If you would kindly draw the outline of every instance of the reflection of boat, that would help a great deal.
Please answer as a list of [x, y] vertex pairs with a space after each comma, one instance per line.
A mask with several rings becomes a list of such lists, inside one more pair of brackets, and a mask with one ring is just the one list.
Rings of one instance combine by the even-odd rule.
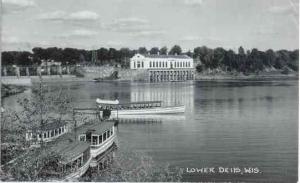
[[[105, 121], [107, 122], [95, 123], [88, 123], [83, 125], [76, 129], [79, 141], [88, 142], [89, 145], [90, 143], [91, 150], [90, 150], [92, 158], [95, 158], [95, 157], [104, 152], [109, 148], [112, 146], [115, 141], [117, 136], [116, 137], [115, 125], [116, 125], [115, 121]], [[95, 160], [94, 159], [91, 161], [93, 162]]]
[[107, 108], [112, 109], [111, 113], [112, 117], [119, 117], [125, 115], [143, 115], [164, 114], [169, 114], [184, 113], [185, 111], [185, 107], [184, 105], [174, 106], [162, 106], [162, 102], [160, 101], [145, 101], [139, 102], [123, 103], [119, 103], [117, 100], [115, 101], [101, 102], [104, 100], [98, 99], [96, 101], [98, 105], [98, 107], [102, 109]]

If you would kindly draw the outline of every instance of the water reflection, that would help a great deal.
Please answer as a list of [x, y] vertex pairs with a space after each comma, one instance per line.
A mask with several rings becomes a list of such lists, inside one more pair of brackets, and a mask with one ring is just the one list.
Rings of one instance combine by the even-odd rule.
[[130, 102], [147, 101], [163, 101], [163, 105], [165, 106], [184, 105], [193, 111], [194, 105], [194, 87], [193, 83], [187, 82], [189, 83], [163, 83], [151, 84], [147, 83], [143, 84], [139, 83], [140, 84], [131, 84], [130, 87]]

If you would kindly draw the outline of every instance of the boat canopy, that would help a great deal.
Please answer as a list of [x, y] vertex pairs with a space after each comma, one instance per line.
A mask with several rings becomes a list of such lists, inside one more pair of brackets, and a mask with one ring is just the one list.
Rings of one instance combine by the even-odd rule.
[[119, 103], [119, 101], [117, 100], [104, 100], [97, 98], [96, 101], [98, 104], [107, 104], [118, 105]]

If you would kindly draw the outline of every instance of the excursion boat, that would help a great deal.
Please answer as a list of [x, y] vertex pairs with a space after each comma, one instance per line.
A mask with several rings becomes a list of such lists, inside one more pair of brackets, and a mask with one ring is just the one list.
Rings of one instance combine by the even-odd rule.
[[55, 120], [51, 122], [37, 127], [33, 127], [27, 130], [25, 138], [27, 142], [28, 142], [32, 145], [38, 145], [42, 142], [40, 141], [46, 142], [50, 142], [54, 140], [62, 135], [67, 133], [68, 132], [67, 123], [64, 121]]
[[90, 154], [90, 147], [88, 143], [82, 142], [75, 140], [72, 134], [67, 134], [57, 139], [59, 140], [50, 143], [51, 147], [48, 146], [50, 152], [54, 153], [60, 156], [60, 159], [58, 163], [51, 163], [47, 165], [45, 170], [43, 170], [44, 174], [49, 179], [55, 181], [66, 181], [75, 179], [81, 177], [88, 169], [92, 158]]
[[91, 162], [91, 166], [94, 166], [97, 162], [95, 158], [99, 155], [103, 153], [108, 149], [115, 143], [116, 143], [116, 138], [117, 138], [115, 126], [117, 125], [116, 121], [107, 121], [109, 120], [98, 123], [87, 123], [83, 125], [76, 129], [76, 133], [78, 136], [78, 140], [82, 142], [87, 142], [90, 146], [90, 153], [92, 158], [93, 158]]
[[184, 105], [174, 106], [162, 106], [162, 101], [145, 101], [139, 102], [121, 103], [120, 104], [118, 100], [104, 100], [97, 98], [96, 101], [97, 105], [100, 110], [106, 109], [110, 109], [111, 111], [111, 116], [114, 117], [118, 117], [128, 115], [143, 115], [164, 114], [173, 114], [184, 113], [185, 111], [185, 107]]

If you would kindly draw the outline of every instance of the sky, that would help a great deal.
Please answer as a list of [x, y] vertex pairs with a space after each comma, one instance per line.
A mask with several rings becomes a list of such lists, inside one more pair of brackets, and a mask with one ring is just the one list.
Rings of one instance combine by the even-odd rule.
[[118, 48], [127, 47], [133, 49], [140, 47], [152, 48], [166, 46], [170, 48], [176, 44], [180, 45], [184, 51], [192, 50], [198, 46], [206, 46], [212, 48], [221, 47], [236, 50], [240, 45], [247, 49], [257, 48], [261, 50], [274, 49], [274, 50], [285, 49], [291, 50], [299, 48], [299, 0], [87, 0], [2, 0], [1, 40], [2, 50], [30, 50], [34, 47], [71, 47], [83, 49], [97, 49], [101, 47], [108, 47]]

